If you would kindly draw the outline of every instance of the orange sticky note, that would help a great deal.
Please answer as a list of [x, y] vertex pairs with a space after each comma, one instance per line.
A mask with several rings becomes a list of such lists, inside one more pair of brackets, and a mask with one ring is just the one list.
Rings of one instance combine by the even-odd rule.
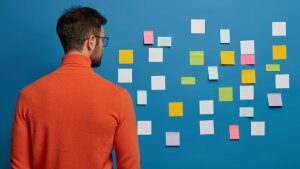
[[173, 117], [176, 116], [183, 116], [183, 102], [169, 102], [169, 116]]
[[242, 70], [241, 73], [241, 78], [242, 84], [254, 84], [256, 83], [256, 79], [255, 70]]
[[241, 58], [241, 64], [244, 65], [254, 65], [255, 63], [255, 56], [253, 55], [242, 55]]
[[154, 44], [154, 37], [153, 36], [154, 32], [152, 31], [144, 31], [144, 44]]
[[119, 50], [119, 64], [133, 64], [133, 50]]
[[229, 126], [230, 140], [239, 140], [239, 125], [231, 125]]
[[234, 51], [221, 51], [220, 54], [221, 60], [221, 64], [224, 65], [234, 65], [235, 63], [235, 58], [234, 54], [235, 55]]
[[285, 60], [287, 59], [286, 46], [287, 45], [276, 45], [274, 46], [273, 47], [273, 60]]

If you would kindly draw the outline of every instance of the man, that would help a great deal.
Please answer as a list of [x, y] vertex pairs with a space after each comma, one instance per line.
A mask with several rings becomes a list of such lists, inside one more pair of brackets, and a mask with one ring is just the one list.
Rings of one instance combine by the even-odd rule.
[[62, 64], [57, 70], [37, 80], [20, 91], [15, 111], [12, 135], [11, 148], [11, 169], [111, 169], [113, 165], [112, 152], [114, 146], [117, 158], [117, 169], [136, 169], [140, 168], [140, 162], [138, 142], [136, 131], [136, 123], [133, 104], [129, 93], [124, 89], [106, 80], [95, 73], [92, 68], [100, 66], [104, 46], [105, 48], [109, 40], [105, 36], [103, 27], [106, 23], [106, 19], [94, 9], [86, 7], [76, 7], [68, 10], [60, 17], [57, 23], [57, 32], [64, 49], [65, 54], [62, 59]]

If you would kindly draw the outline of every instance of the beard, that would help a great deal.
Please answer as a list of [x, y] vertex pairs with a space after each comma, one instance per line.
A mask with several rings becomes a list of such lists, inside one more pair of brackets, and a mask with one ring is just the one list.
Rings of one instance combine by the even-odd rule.
[[97, 47], [93, 50], [91, 57], [91, 67], [99, 67], [101, 64], [102, 57], [103, 53], [103, 51], [102, 51], [100, 56], [99, 52], [100, 54], [100, 49], [101, 48]]

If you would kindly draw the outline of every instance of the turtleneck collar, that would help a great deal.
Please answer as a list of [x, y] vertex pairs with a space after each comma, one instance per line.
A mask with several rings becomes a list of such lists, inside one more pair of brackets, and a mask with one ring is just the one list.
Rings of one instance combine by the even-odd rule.
[[67, 54], [63, 56], [62, 60], [61, 67], [70, 67], [87, 68], [92, 69], [91, 66], [91, 61], [89, 57], [88, 59], [88, 57], [81, 54], [69, 53], [71, 54]]

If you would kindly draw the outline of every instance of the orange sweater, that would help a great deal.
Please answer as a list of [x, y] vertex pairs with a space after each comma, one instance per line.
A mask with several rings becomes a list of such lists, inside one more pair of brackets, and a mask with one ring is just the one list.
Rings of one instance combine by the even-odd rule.
[[136, 169], [140, 168], [140, 159], [135, 117], [133, 104], [129, 93], [124, 89], [106, 80], [95, 73], [91, 67], [91, 60], [84, 56], [76, 54], [68, 54], [63, 57], [61, 66], [53, 72], [37, 80], [20, 91], [15, 111], [13, 126], [11, 146], [11, 169], [111, 169], [113, 164], [112, 151], [114, 146], [116, 152], [118, 169]]

